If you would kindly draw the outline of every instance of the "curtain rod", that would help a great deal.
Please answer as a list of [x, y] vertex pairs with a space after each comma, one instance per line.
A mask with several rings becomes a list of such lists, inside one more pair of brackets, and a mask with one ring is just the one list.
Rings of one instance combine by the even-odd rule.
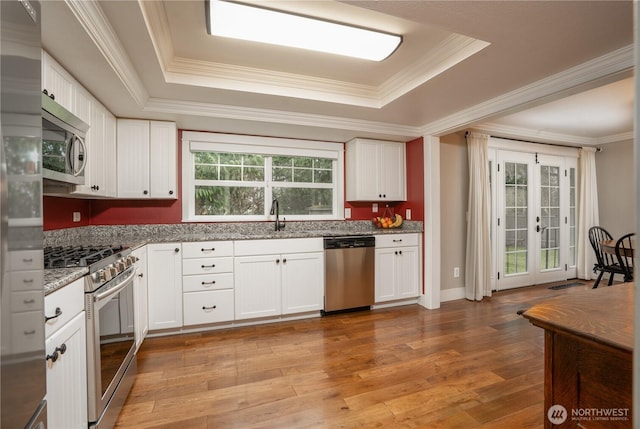
[[[494, 135], [490, 135], [490, 137], [503, 139], [535, 144], [539, 144], [567, 148], [575, 148], [579, 149], [580, 147], [573, 146], [560, 144], [557, 143], [539, 142], [527, 140], [508, 137], [502, 137]], [[471, 131], [465, 131], [465, 138], [467, 138]], [[603, 149], [599, 147], [596, 147], [596, 152], [601, 152]]]

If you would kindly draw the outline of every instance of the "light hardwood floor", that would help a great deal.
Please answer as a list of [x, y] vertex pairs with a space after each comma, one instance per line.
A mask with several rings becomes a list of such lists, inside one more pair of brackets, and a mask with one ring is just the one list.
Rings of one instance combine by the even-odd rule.
[[492, 297], [476, 303], [463, 300], [445, 303], [437, 310], [428, 310], [416, 305], [336, 315], [298, 321], [147, 339], [138, 354], [138, 376], [117, 423], [116, 428], [375, 428], [543, 428], [543, 399], [543, 332], [516, 313], [542, 300], [589, 286], [582, 286], [554, 291], [543, 285], [496, 293]]

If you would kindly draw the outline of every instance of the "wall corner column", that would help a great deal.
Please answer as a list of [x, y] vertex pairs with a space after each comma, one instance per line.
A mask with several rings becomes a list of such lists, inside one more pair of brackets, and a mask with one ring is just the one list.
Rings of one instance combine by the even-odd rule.
[[433, 136], [424, 136], [424, 237], [424, 269], [423, 273], [424, 293], [419, 300], [419, 304], [428, 309], [436, 309], [440, 307], [440, 268], [441, 260], [440, 256], [441, 240], [440, 232], [441, 228], [440, 221], [440, 138]]

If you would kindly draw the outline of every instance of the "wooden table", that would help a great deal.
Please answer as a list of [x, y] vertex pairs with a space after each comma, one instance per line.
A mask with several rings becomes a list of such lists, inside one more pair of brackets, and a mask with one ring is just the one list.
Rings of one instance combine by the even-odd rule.
[[[545, 428], [632, 428], [632, 380], [634, 283], [626, 283], [607, 288], [593, 289], [578, 289], [536, 305], [522, 314], [532, 323], [545, 330]], [[568, 414], [565, 423], [554, 425], [548, 415], [550, 408], [562, 405]], [[615, 413], [617, 417], [604, 419], [602, 413]]]
[[[600, 242], [602, 246], [602, 251], [615, 255], [615, 247], [617, 240], [613, 239], [614, 240], [604, 240]], [[632, 248], [626, 248], [628, 247], [623, 248], [625, 256], [633, 257], [635, 248], [635, 241], [631, 241]]]

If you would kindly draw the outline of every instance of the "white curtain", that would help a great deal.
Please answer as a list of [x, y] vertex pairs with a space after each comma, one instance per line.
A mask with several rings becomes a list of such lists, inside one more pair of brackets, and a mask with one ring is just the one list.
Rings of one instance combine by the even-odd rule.
[[491, 266], [490, 219], [490, 198], [488, 154], [488, 147], [489, 135], [478, 133], [467, 133], [467, 140], [469, 171], [469, 188], [467, 226], [465, 281], [466, 299], [481, 301], [484, 296], [491, 296], [490, 272]]
[[579, 164], [578, 215], [577, 234], [577, 277], [588, 280], [592, 279], [593, 269], [595, 258], [588, 236], [588, 231], [590, 227], [599, 225], [598, 197], [595, 158], [596, 148], [582, 148], [580, 151]]

